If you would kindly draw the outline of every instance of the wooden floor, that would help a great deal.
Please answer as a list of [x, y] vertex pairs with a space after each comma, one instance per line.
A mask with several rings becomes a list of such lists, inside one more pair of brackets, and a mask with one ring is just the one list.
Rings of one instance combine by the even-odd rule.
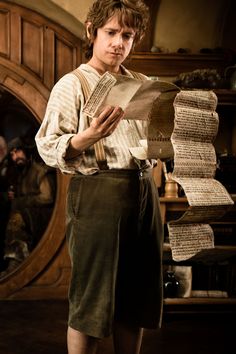
[[[66, 343], [67, 315], [68, 308], [66, 301], [0, 301], [0, 354], [67, 354]], [[202, 315], [180, 316], [172, 315], [164, 316], [164, 320], [162, 329], [158, 331], [145, 331], [142, 350], [142, 354], [236, 354], [236, 322], [235, 315], [215, 315]], [[99, 349], [99, 354], [114, 354], [112, 344], [111, 338], [108, 338], [101, 342]]]

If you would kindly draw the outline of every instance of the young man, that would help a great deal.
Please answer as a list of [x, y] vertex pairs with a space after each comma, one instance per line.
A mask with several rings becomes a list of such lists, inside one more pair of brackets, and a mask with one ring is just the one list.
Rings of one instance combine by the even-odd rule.
[[[72, 174], [67, 198], [67, 237], [72, 266], [72, 273], [69, 294], [69, 304], [68, 349], [69, 354], [96, 354], [98, 339], [113, 334], [114, 345], [116, 354], [139, 354], [142, 338], [142, 328], [157, 328], [160, 322], [162, 309], [162, 278], [161, 261], [162, 229], [157, 192], [151, 174], [152, 164], [149, 160], [137, 161], [130, 153], [129, 148], [139, 145], [140, 138], [145, 138], [145, 127], [139, 121], [123, 119], [124, 113], [120, 107], [106, 106], [99, 116], [89, 121], [82, 111], [85, 101], [80, 81], [74, 73], [68, 73], [56, 84], [51, 93], [44, 120], [36, 137], [39, 153], [47, 164], [58, 168], [63, 172]], [[86, 79], [91, 91], [105, 71], [117, 74], [132, 76], [122, 65], [134, 46], [143, 37], [148, 21], [148, 10], [142, 0], [96, 0], [89, 11], [86, 22], [86, 30], [88, 42], [86, 55], [89, 60], [78, 69]], [[105, 153], [105, 161], [96, 154], [96, 142], [101, 142]]]

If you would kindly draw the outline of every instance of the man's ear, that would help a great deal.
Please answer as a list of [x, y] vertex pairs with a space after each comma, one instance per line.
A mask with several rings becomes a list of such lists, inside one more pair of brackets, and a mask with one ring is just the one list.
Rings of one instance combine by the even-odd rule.
[[87, 22], [86, 25], [86, 34], [88, 39], [90, 40], [91, 38], [91, 22]]

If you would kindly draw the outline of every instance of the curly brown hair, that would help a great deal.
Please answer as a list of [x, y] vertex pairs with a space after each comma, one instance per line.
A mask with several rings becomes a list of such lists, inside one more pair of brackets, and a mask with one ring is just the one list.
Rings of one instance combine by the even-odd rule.
[[142, 0], [96, 0], [91, 7], [88, 12], [86, 22], [85, 20], [85, 25], [90, 24], [89, 28], [90, 36], [89, 40], [86, 35], [85, 50], [85, 55], [87, 59], [91, 59], [93, 52], [93, 41], [97, 35], [97, 29], [103, 27], [108, 20], [116, 13], [118, 16], [119, 22], [122, 27], [125, 26], [132, 28], [136, 32], [133, 44], [133, 49], [136, 44], [140, 42], [144, 35], [148, 25], [149, 21], [149, 9]]

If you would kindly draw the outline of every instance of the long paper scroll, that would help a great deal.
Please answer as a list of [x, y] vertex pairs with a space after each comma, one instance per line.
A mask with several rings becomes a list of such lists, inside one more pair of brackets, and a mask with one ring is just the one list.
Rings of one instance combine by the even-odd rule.
[[182, 91], [177, 94], [174, 103], [175, 114], [174, 125], [174, 129], [171, 138], [174, 151], [174, 169], [172, 178], [182, 186], [188, 201], [189, 207], [182, 217], [177, 220], [168, 222], [169, 236], [173, 260], [180, 261], [188, 259], [205, 249], [214, 248], [214, 236], [213, 231], [209, 223], [223, 216], [232, 205], [233, 201], [223, 185], [218, 181], [214, 179], [216, 168], [216, 156], [213, 142], [216, 136], [218, 129], [219, 118], [216, 112], [217, 102], [217, 98], [213, 91], [203, 91], [195, 90], [193, 91]]
[[174, 157], [174, 169], [172, 178], [181, 185], [186, 195], [189, 204], [188, 208], [180, 219], [168, 222], [169, 236], [173, 260], [180, 261], [189, 259], [201, 251], [214, 247], [214, 236], [213, 231], [209, 223], [223, 216], [232, 205], [233, 201], [223, 185], [214, 179], [216, 168], [216, 156], [213, 142], [217, 134], [219, 121], [218, 115], [216, 111], [217, 103], [217, 98], [213, 91], [201, 90], [181, 90], [172, 83], [148, 80], [143, 82], [126, 76], [111, 74], [107, 72], [101, 78], [92, 93], [84, 108], [84, 112], [91, 117], [97, 117], [104, 105], [118, 105], [124, 109], [125, 113], [124, 119], [147, 120], [147, 141], [140, 141], [140, 146], [130, 148], [131, 153], [138, 159], [157, 158], [163, 160]]

